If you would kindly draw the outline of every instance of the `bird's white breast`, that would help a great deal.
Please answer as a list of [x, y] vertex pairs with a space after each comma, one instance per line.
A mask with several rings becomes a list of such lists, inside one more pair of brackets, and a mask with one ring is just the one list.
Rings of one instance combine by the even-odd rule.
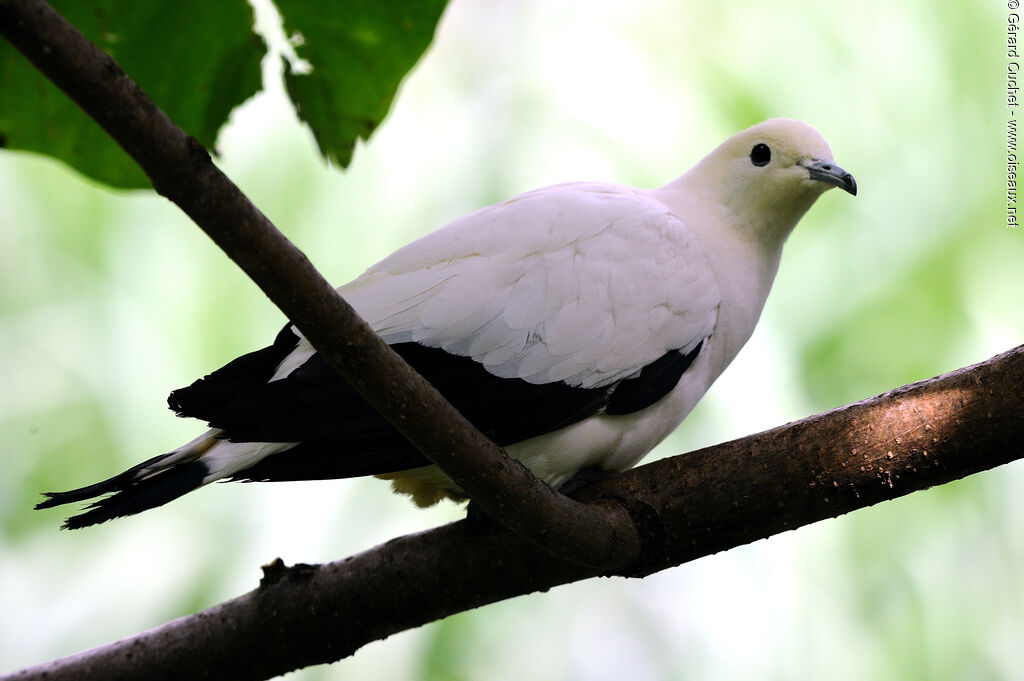
[[770, 291], [781, 257], [781, 243], [774, 249], [766, 251], [765, 246], [749, 238], [746, 232], [730, 222], [732, 217], [726, 207], [709, 200], [702, 200], [700, 189], [686, 184], [687, 175], [675, 182], [650, 192], [655, 198], [663, 203], [688, 226], [702, 245], [721, 295], [718, 313], [709, 350], [712, 383], [724, 371], [753, 333]]

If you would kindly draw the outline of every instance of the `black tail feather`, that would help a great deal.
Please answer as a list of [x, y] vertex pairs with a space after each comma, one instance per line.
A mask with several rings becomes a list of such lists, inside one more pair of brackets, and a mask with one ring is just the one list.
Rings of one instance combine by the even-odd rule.
[[116, 492], [125, 489], [130, 482], [134, 479], [140, 470], [152, 466], [170, 454], [161, 454], [131, 467], [123, 472], [105, 480], [79, 488], [63, 492], [48, 492], [42, 493], [47, 499], [37, 504], [34, 509], [43, 509], [90, 499], [99, 496]]
[[100, 483], [67, 492], [46, 493], [47, 499], [36, 506], [37, 510], [88, 499], [105, 494], [112, 495], [91, 503], [85, 512], [68, 518], [61, 527], [65, 529], [77, 529], [101, 523], [116, 518], [135, 514], [167, 503], [201, 486], [204, 478], [209, 473], [207, 466], [199, 460], [173, 466], [142, 480], [134, 480], [135, 473], [142, 464]]

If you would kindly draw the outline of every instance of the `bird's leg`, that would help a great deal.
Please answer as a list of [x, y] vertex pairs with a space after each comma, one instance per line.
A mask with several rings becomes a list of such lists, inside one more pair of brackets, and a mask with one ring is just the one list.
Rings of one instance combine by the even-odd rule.
[[494, 522], [486, 513], [478, 503], [470, 499], [466, 507], [466, 521], [472, 530], [481, 530], [494, 524]]
[[[558, 488], [559, 492], [566, 496], [571, 496], [581, 489], [595, 482], [615, 476], [617, 472], [604, 469], [595, 466], [591, 466], [579, 470], [567, 481]], [[466, 510], [466, 521], [476, 530], [490, 525], [494, 522], [475, 500], [469, 499]]]

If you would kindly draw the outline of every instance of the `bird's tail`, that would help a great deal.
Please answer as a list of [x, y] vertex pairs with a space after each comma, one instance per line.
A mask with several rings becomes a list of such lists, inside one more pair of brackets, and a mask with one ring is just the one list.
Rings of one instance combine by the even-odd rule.
[[[66, 529], [76, 529], [104, 522], [115, 518], [134, 514], [162, 505], [212, 481], [231, 475], [236, 467], [247, 462], [235, 452], [224, 452], [230, 456], [224, 456], [217, 450], [238, 448], [238, 444], [219, 439], [220, 431], [210, 430], [194, 440], [168, 453], [154, 457], [104, 481], [69, 491], [44, 493], [47, 498], [35, 507], [41, 509], [92, 499], [104, 495], [109, 495], [90, 504], [85, 512], [68, 518], [62, 527]], [[235, 465], [225, 465], [228, 458]]]

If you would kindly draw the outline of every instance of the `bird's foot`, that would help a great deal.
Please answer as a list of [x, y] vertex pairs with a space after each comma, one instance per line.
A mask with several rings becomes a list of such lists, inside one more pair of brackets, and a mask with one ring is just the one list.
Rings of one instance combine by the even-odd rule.
[[486, 513], [478, 503], [470, 499], [466, 507], [466, 521], [472, 530], [481, 530], [494, 524], [494, 522]]

